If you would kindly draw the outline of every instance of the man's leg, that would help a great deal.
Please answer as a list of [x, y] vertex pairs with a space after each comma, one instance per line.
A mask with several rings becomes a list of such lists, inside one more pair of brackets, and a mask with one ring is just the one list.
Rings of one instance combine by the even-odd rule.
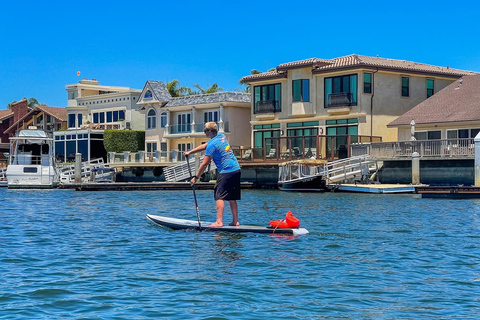
[[224, 200], [216, 200], [216, 204], [217, 216], [216, 222], [208, 226], [217, 227], [222, 227], [223, 225], [223, 221], [224, 205]]
[[239, 225], [238, 216], [238, 208], [237, 201], [235, 200], [229, 200], [230, 209], [231, 209], [233, 219], [231, 224], [230, 222], [230, 226], [237, 226]]

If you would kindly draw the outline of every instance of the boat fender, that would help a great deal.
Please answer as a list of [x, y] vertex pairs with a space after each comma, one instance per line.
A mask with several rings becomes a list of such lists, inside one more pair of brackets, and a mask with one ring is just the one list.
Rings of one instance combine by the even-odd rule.
[[270, 221], [270, 226], [276, 228], [298, 228], [300, 224], [300, 223], [299, 219], [294, 216], [293, 215], [291, 211], [288, 211], [285, 219], [281, 219]]

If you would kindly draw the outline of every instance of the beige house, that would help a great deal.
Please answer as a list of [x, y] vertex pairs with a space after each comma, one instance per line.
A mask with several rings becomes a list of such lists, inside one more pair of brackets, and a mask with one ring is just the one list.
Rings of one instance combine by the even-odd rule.
[[[280, 64], [275, 71], [242, 77], [242, 81], [251, 85], [252, 104], [251, 113], [251, 123], [253, 131], [251, 146], [255, 148], [264, 148], [265, 138], [274, 137], [320, 135], [332, 136], [343, 135], [380, 136], [385, 141], [397, 141], [397, 128], [387, 127], [390, 122], [461, 77], [474, 73], [445, 67], [440, 67], [402, 60], [398, 60], [352, 54], [347, 56], [331, 59], [320, 59], [316, 58]], [[346, 142], [338, 138], [335, 143], [337, 148]]]
[[219, 131], [225, 133], [232, 147], [237, 148], [242, 146], [250, 147], [250, 95], [245, 93], [231, 92], [221, 92], [209, 94], [174, 97], [170, 95], [164, 83], [160, 81], [147, 81], [141, 94], [138, 102], [145, 117], [145, 124], [147, 158], [152, 159], [156, 156], [158, 150], [163, 161], [170, 161], [183, 160], [182, 152], [192, 149], [197, 146], [208, 141], [203, 131], [205, 122], [213, 121], [217, 123]]
[[398, 133], [399, 141], [407, 141], [412, 139], [412, 124], [413, 126], [414, 136], [416, 140], [472, 139], [480, 132], [480, 74], [461, 77], [457, 80], [430, 98], [422, 102], [390, 123], [388, 128], [398, 129]]

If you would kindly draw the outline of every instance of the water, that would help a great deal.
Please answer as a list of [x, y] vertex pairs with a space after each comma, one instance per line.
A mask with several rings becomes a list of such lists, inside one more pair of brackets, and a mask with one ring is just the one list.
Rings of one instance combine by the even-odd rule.
[[[271, 220], [282, 218], [290, 208], [311, 234], [295, 237], [243, 234], [227, 234], [172, 231], [152, 225], [145, 218], [146, 213], [161, 214], [196, 220], [192, 191], [78, 192], [70, 190], [23, 191], [1, 188], [0, 196], [0, 319], [257, 319], [261, 318], [300, 319], [480, 319], [480, 200], [437, 200], [421, 199], [414, 195], [381, 195], [284, 193], [279, 191], [244, 191], [240, 207], [240, 223], [266, 224]], [[203, 220], [214, 220], [212, 191], [196, 191]], [[229, 222], [230, 214], [226, 211], [225, 222]]]

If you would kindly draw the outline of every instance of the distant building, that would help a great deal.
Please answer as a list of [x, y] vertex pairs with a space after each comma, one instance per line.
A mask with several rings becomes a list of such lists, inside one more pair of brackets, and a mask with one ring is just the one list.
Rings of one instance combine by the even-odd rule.
[[108, 86], [102, 85], [95, 79], [90, 80], [84, 79], [75, 84], [67, 85], [68, 103], [66, 109], [68, 116], [67, 131], [55, 133], [55, 148], [57, 158], [63, 161], [73, 161], [77, 152], [81, 154], [84, 161], [102, 157], [106, 160], [106, 151], [103, 145], [103, 134], [105, 129], [111, 129], [122, 130], [127, 129], [144, 130], [145, 124], [144, 115], [138, 112], [138, 99], [142, 90], [133, 89], [126, 87]]
[[414, 122], [414, 137], [418, 140], [429, 140], [452, 139], [474, 138], [480, 131], [480, 75], [476, 75], [464, 76], [457, 80], [428, 99], [422, 102], [387, 125], [388, 127], [398, 129], [398, 136], [400, 141], [411, 140], [412, 119]]
[[250, 124], [250, 94], [234, 92], [221, 92], [209, 94], [173, 97], [169, 93], [164, 83], [160, 81], [147, 81], [142, 92], [138, 103], [145, 116], [146, 148], [148, 158], [152, 159], [156, 154], [157, 149], [165, 159], [173, 153], [173, 161], [183, 159], [182, 152], [192, 149], [208, 140], [203, 131], [205, 122], [213, 121], [217, 123], [219, 131], [225, 133], [232, 147], [249, 146], [251, 129]]
[[[472, 72], [429, 65], [408, 61], [364, 56], [353, 54], [347, 56], [331, 59], [322, 59], [314, 58], [281, 64], [276, 67], [275, 71], [245, 76], [242, 81], [251, 85], [252, 91], [251, 124], [253, 128], [252, 148], [264, 148], [265, 137], [276, 137], [314, 135], [325, 135], [329, 136], [346, 135], [381, 136], [384, 141], [397, 141], [397, 129], [386, 127], [389, 123], [464, 75], [475, 74]], [[337, 138], [335, 142], [335, 149], [341, 148], [346, 142], [346, 138]]]

